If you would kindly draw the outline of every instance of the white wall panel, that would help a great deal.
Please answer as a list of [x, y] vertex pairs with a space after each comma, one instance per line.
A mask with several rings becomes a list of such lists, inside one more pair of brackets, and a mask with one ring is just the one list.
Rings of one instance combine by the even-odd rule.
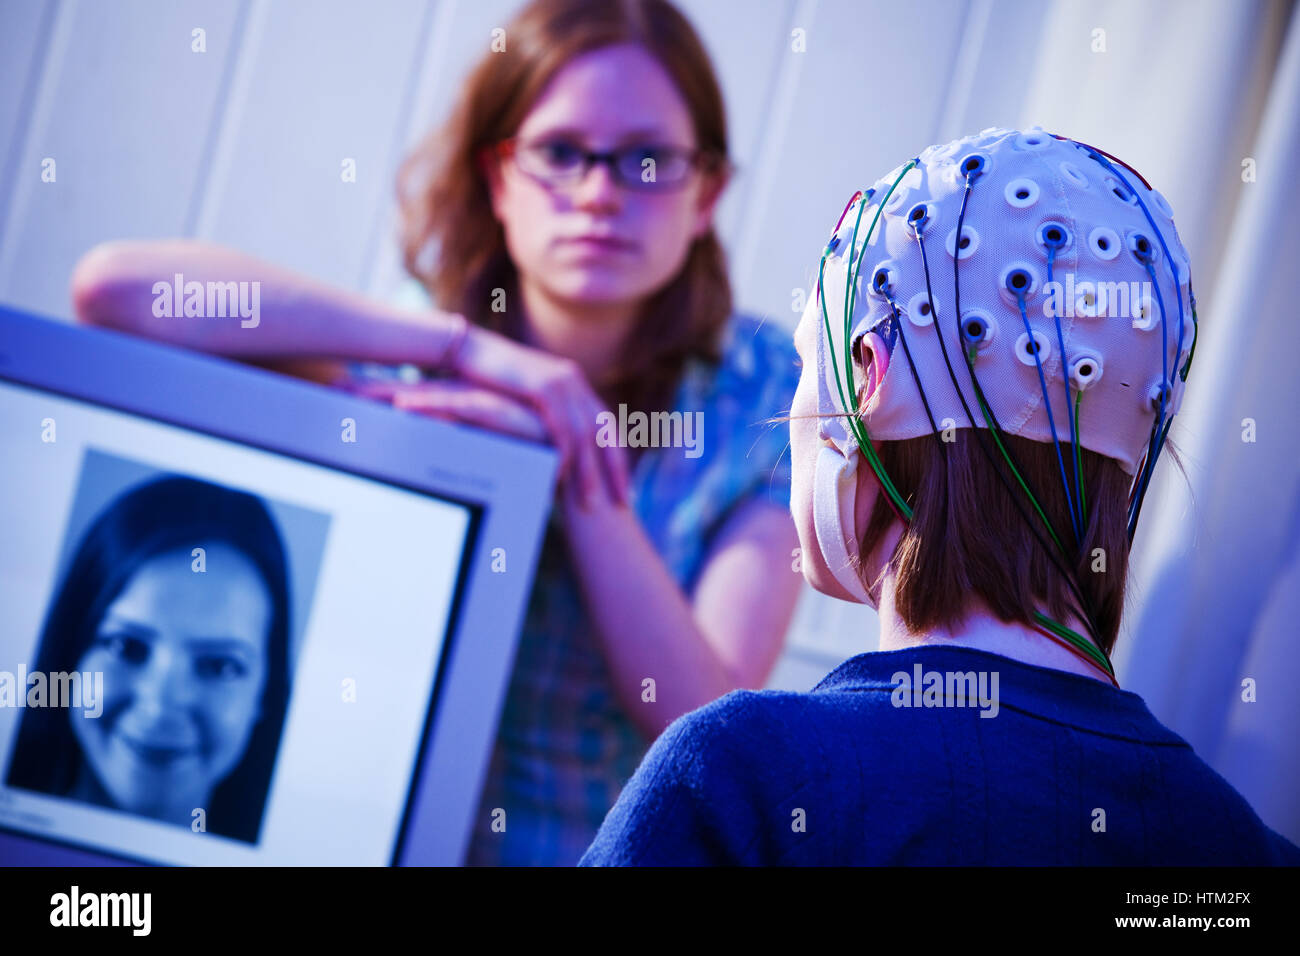
[[788, 70], [789, 87], [779, 90], [777, 96], [792, 96], [790, 108], [777, 111], [759, 159], [759, 185], [735, 248], [733, 266], [738, 301], [746, 308], [766, 314], [792, 328], [798, 317], [792, 306], [793, 289], [811, 290], [817, 258], [849, 196], [932, 143], [965, 18], [966, 4], [942, 0], [925, 0], [907, 5], [908, 16], [900, 16], [897, 4], [856, 0], [824, 0], [800, 6], [808, 18], [790, 24], [806, 31], [807, 52], [794, 52], [788, 36], [778, 69]]
[[[50, 40], [56, 9], [55, 3], [10, 3], [0, 18], [4, 28], [0, 32], [0, 183], [9, 184], [14, 182], [23, 147], [23, 135], [30, 119], [30, 111]], [[4, 224], [6, 211], [14, 192], [13, 188], [1, 188], [0, 193], [0, 225]]]
[[[234, 91], [220, 134], [211, 179], [203, 196], [196, 231], [199, 236], [235, 246], [290, 267], [351, 288], [361, 284], [368, 230], [374, 209], [390, 201], [391, 171], [408, 86], [431, 9], [419, 0], [392, 0], [363, 6], [344, 0], [255, 0], [247, 37], [232, 86]], [[343, 181], [343, 160], [355, 160], [356, 182]]]
[[[69, 315], [68, 278], [76, 259], [93, 244], [110, 238], [183, 235], [191, 199], [202, 171], [215, 109], [222, 98], [224, 69], [230, 54], [240, 7], [233, 3], [215, 5], [192, 0], [120, 0], [111, 4], [84, 0], [59, 4], [31, 103], [16, 112], [25, 119], [13, 135], [20, 151], [14, 174], [3, 187], [11, 191], [5, 210], [0, 261], [0, 298], [19, 306], [63, 316]], [[0, 33], [16, 32], [29, 15], [6, 3]], [[191, 51], [191, 30], [197, 26], [206, 29], [207, 53]], [[42, 159], [55, 159], [56, 182], [41, 182]]]

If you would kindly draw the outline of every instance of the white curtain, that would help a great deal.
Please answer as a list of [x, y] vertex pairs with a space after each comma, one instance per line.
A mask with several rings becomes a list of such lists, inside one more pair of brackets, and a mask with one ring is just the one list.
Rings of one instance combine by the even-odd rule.
[[1191, 255], [1201, 332], [1184, 404], [1171, 433], [1186, 462], [1186, 480], [1166, 458], [1149, 493], [1137, 536], [1125, 630], [1116, 653], [1121, 685], [1141, 694], [1154, 712], [1242, 792], [1270, 826], [1300, 841], [1300, 749], [1292, 740], [1300, 718], [1300, 645], [1293, 640], [1300, 611], [1300, 460], [1295, 409], [1300, 406], [1294, 276], [1300, 257], [1296, 164], [1300, 154], [1300, 22], [1291, 3], [1150, 2], [1085, 4], [1060, 0], [1048, 15], [1023, 119], [1102, 147], [1128, 161], [1172, 201], [1180, 234]]
[[1292, 14], [1256, 132], [1238, 161], [1237, 178], [1253, 173], [1254, 181], [1227, 186], [1223, 180], [1202, 183], [1207, 192], [1222, 189], [1239, 197], [1223, 236], [1223, 252], [1212, 294], [1201, 298], [1202, 332], [1182, 414], [1181, 442], [1188, 460], [1192, 496], [1172, 494], [1181, 479], [1167, 480], [1145, 517], [1142, 577], [1147, 583], [1126, 672], [1127, 683], [1245, 795], [1265, 821], [1294, 841], [1300, 840], [1300, 751], [1294, 736], [1300, 725], [1300, 644], [1296, 641], [1300, 611], [1300, 453], [1298, 345], [1295, 281], [1300, 259], [1300, 223], [1296, 171], [1300, 150], [1300, 18]]

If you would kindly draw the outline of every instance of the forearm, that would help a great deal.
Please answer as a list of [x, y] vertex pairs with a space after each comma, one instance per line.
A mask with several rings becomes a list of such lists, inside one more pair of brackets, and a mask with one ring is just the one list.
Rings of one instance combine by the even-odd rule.
[[[201, 350], [241, 358], [316, 358], [438, 365], [459, 330], [460, 319], [440, 312], [411, 313], [273, 265], [233, 249], [195, 240], [113, 241], [95, 248], [80, 261], [73, 275], [73, 297], [78, 319]], [[178, 301], [169, 315], [155, 315], [155, 283], [171, 285], [179, 272], [187, 283], [256, 282], [259, 315], [255, 326], [245, 327], [239, 318], [185, 317]]]
[[[618, 699], [628, 716], [652, 740], [673, 720], [737, 688], [739, 684], [698, 625], [691, 604], [671, 576], [629, 507], [612, 505], [602, 497], [586, 511], [568, 502], [564, 503], [564, 523], [572, 559], [590, 615], [603, 648]], [[646, 678], [654, 680], [654, 701], [647, 701]]]

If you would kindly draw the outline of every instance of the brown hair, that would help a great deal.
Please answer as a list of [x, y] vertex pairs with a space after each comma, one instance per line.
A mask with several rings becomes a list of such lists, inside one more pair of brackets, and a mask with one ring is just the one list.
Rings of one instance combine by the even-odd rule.
[[[971, 597], [980, 599], [999, 619], [1034, 626], [1033, 613], [1040, 601], [1058, 622], [1070, 611], [1095, 625], [1101, 648], [1109, 654], [1115, 643], [1123, 607], [1128, 561], [1127, 504], [1132, 480], [1114, 460], [1082, 448], [1081, 461], [1087, 520], [1082, 542], [1076, 545], [1056, 454], [1051, 444], [1003, 434], [1002, 439], [1063, 545], [1076, 559], [1067, 558], [1053, 542], [1024, 491], [1004, 469], [996, 447], [988, 448], [1008, 482], [1002, 482], [978, 442], [992, 443], [987, 431], [977, 438], [969, 428], [951, 432], [952, 442], [939, 442], [934, 435], [878, 444], [880, 463], [913, 511], [889, 562], [896, 575], [895, 603], [901, 619], [913, 633], [957, 627], [970, 610]], [[883, 493], [878, 498], [859, 544], [864, 559], [876, 549], [896, 515]], [[1075, 596], [1054, 558], [1073, 574], [1082, 602]], [[1072, 445], [1061, 443], [1063, 461], [1072, 463]], [[1104, 566], [1093, 554], [1100, 547]]]
[[[503, 230], [493, 215], [488, 188], [477, 159], [481, 149], [512, 137], [548, 81], [574, 56], [614, 44], [638, 43], [660, 62], [675, 83], [691, 113], [698, 147], [714, 169], [727, 167], [728, 145], [723, 97], [707, 53], [690, 23], [668, 0], [534, 0], [506, 26], [506, 51], [485, 54], [471, 74], [446, 125], [427, 136], [404, 162], [397, 176], [404, 263], [442, 309], [461, 313], [482, 326], [519, 339], [521, 329], [518, 311], [494, 312], [490, 308], [493, 289], [505, 289], [507, 304], [519, 303], [517, 271], [507, 251]], [[649, 410], [665, 407], [690, 355], [717, 362], [720, 332], [733, 307], [724, 253], [713, 229], [695, 240], [678, 275], [646, 301], [643, 311], [607, 379], [593, 386], [629, 406]]]

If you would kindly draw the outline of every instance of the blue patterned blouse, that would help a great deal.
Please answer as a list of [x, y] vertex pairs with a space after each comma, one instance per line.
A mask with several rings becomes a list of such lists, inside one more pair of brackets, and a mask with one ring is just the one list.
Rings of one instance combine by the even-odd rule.
[[[586, 615], [556, 512], [552, 512], [468, 858], [471, 864], [573, 865], [579, 860], [650, 744], [618, 705], [596, 634]], [[737, 507], [755, 498], [788, 507], [790, 474], [786, 423], [764, 424], [764, 419], [788, 414], [799, 375], [789, 332], [737, 315], [729, 325], [719, 366], [693, 360], [686, 368], [674, 407], [684, 415], [702, 411], [701, 455], [690, 458], [684, 448], [647, 448], [632, 472], [633, 504], [643, 526], [670, 573], [688, 596], [692, 592], [713, 539]], [[492, 832], [495, 808], [505, 809], [505, 832]]]
[[[551, 513], [467, 861], [476, 865], [576, 865], [651, 743], [621, 710], [568, 557], [557, 511]], [[714, 538], [737, 507], [755, 498], [789, 508], [788, 425], [764, 420], [788, 414], [799, 375], [789, 331], [739, 314], [728, 324], [718, 366], [692, 359], [685, 368], [673, 408], [701, 423], [698, 451], [679, 447], [646, 448], [633, 469], [632, 505], [666, 567], [687, 595], [691, 594]], [[495, 809], [505, 810], [504, 830], [493, 832]]]

